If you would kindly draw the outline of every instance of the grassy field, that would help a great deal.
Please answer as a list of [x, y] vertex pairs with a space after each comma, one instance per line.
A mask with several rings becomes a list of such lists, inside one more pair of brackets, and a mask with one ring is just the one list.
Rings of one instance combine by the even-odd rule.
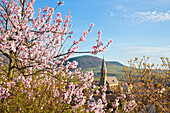
[[[107, 76], [116, 76], [120, 81], [123, 74], [124, 75], [123, 67], [122, 66], [112, 65], [110, 66], [106, 66], [107, 68]], [[101, 70], [101, 66], [97, 66], [99, 67], [92, 68], [88, 68], [83, 70], [83, 72], [85, 72], [89, 70], [93, 70], [93, 71], [95, 74], [95, 78], [96, 80], [100, 78], [101, 74], [99, 73], [101, 73], [100, 68]]]

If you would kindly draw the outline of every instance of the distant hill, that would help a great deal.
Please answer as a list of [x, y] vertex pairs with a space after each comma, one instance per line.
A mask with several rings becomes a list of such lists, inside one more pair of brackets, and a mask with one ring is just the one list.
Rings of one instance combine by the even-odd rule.
[[[96, 77], [100, 77], [100, 71], [102, 63], [102, 59], [100, 58], [88, 55], [86, 55], [84, 56], [74, 57], [69, 59], [70, 62], [71, 60], [71, 62], [75, 60], [76, 61], [79, 63], [78, 66], [79, 67], [81, 67], [83, 72], [85, 72], [89, 70], [93, 70], [93, 73], [94, 71]], [[110, 76], [114, 76], [118, 77], [118, 78], [120, 81], [121, 77], [124, 73], [123, 69], [124, 65], [116, 61], [104, 61], [106, 62], [107, 70], [107, 75]]]
[[[101, 66], [102, 63], [102, 59], [100, 58], [88, 55], [83, 55], [85, 56], [74, 57], [69, 59], [69, 61], [72, 61], [70, 62], [74, 61], [74, 60], [78, 62], [78, 67], [81, 67], [83, 69], [91, 68]], [[120, 66], [124, 66], [124, 65], [116, 61], [106, 61], [106, 65], [108, 66], [115, 65]]]

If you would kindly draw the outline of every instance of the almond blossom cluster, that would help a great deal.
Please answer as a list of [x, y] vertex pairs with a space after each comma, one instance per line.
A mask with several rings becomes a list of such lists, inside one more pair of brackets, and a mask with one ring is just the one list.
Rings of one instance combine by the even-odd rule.
[[[105, 113], [106, 112], [106, 108], [108, 103], [106, 97], [106, 93], [105, 93], [107, 89], [106, 85], [107, 87], [106, 83], [103, 87], [102, 85], [99, 90], [100, 90], [101, 96], [103, 98], [99, 99], [98, 99], [97, 103], [93, 102], [90, 104], [89, 103], [89, 107], [90, 111], [94, 111], [96, 113]], [[96, 90], [97, 93], [100, 93], [98, 92], [100, 91]]]
[[135, 101], [133, 99], [132, 101], [126, 102], [123, 107], [124, 111], [127, 112], [132, 111], [137, 105]]
[[[11, 65], [10, 70], [15, 69], [19, 70], [24, 69], [25, 72], [28, 67], [30, 67], [29, 70], [43, 70], [43, 68], [50, 68], [61, 63], [60, 59], [64, 60], [68, 60], [71, 55], [74, 55], [74, 53], [78, 53], [79, 46], [78, 46], [80, 42], [86, 42], [86, 37], [88, 33], [94, 25], [92, 23], [88, 31], [85, 31], [78, 41], [75, 40], [72, 45], [68, 50], [64, 52], [64, 45], [67, 40], [72, 37], [73, 31], [70, 31], [72, 24], [70, 24], [71, 20], [70, 11], [68, 11], [68, 15], [63, 19], [61, 13], [57, 13], [57, 17], [53, 20], [52, 20], [55, 9], [48, 6], [43, 8], [43, 10], [39, 9], [38, 11], [38, 15], [34, 15], [34, 7], [33, 9], [34, 0], [21, 2], [16, 2], [12, 0], [8, 2], [4, 0], [0, 7], [1, 14], [0, 25], [1, 36], [0, 37], [1, 42], [0, 45], [1, 49], [0, 52], [10, 60], [10, 64], [14, 62], [13, 60], [17, 61], [16, 65]], [[103, 45], [100, 41], [99, 46], [95, 49], [95, 53], [102, 52], [99, 47]], [[57, 4], [60, 5], [64, 3], [61, 1]], [[12, 57], [11, 54], [15, 54]], [[55, 60], [55, 65], [53, 64]]]
[[[104, 49], [102, 49], [103, 43], [98, 41], [95, 49], [91, 51], [78, 52], [79, 44], [86, 41], [86, 36], [91, 30], [94, 25], [91, 22], [89, 29], [84, 31], [82, 35], [79, 40], [74, 40], [71, 46], [67, 48], [65, 45], [70, 39], [74, 33], [71, 29], [72, 28], [70, 11], [68, 11], [68, 15], [63, 18], [60, 12], [57, 13], [55, 18], [54, 15], [56, 10], [59, 6], [64, 4], [64, 2], [60, 0], [57, 2], [57, 6], [54, 8], [47, 6], [43, 8], [39, 8], [36, 15], [33, 5], [36, 0], [11, 0], [9, 1], [5, 0], [1, 0], [0, 7], [0, 55], [3, 57], [0, 57], [0, 65], [2, 66], [0, 69], [0, 94], [1, 106], [4, 111], [0, 111], [1, 112], [13, 112], [17, 111], [24, 112], [29, 112], [29, 110], [34, 110], [34, 112], [41, 112], [38, 110], [43, 110], [43, 112], [50, 112], [50, 110], [55, 110], [59, 112], [69, 112], [70, 109], [76, 112], [76, 110], [84, 109], [89, 110], [87, 103], [88, 100], [92, 98], [95, 86], [92, 83], [94, 79], [93, 72], [89, 71], [83, 74], [77, 67], [78, 63], [76, 61], [70, 62], [67, 61], [70, 57], [76, 53], [89, 53], [96, 54], [99, 52], [103, 52], [104, 50], [112, 41], [109, 41], [107, 45], [103, 47]], [[102, 102], [106, 100], [104, 95], [102, 100], [98, 102], [100, 107], [98, 109], [102, 110], [103, 108]], [[101, 33], [100, 32], [98, 38], [101, 38]], [[26, 107], [30, 107], [29, 109]], [[8, 111], [13, 110], [15, 111]]]
[[[10, 82], [1, 84], [0, 88], [1, 96], [0, 94], [0, 99], [6, 99], [8, 100], [12, 98], [16, 99], [18, 97], [12, 96], [15, 95], [23, 95], [21, 96], [27, 98], [27, 102], [31, 101], [36, 103], [37, 98], [52, 98], [55, 100], [51, 100], [57, 105], [64, 105], [59, 111], [61, 110], [65, 110], [67, 106], [66, 105], [71, 105], [70, 109], [71, 109], [76, 112], [77, 109], [81, 107], [86, 105], [88, 100], [92, 97], [94, 90], [95, 86], [92, 83], [94, 78], [92, 70], [83, 74], [79, 71], [80, 69], [74, 71], [76, 72], [66, 73], [65, 71], [65, 75], [61, 73], [62, 79], [55, 78], [57, 77], [55, 76], [50, 76], [46, 74], [39, 74], [37, 77], [31, 76], [26, 77], [22, 75], [15, 77], [11, 83]], [[69, 79], [71, 80], [74, 78], [78, 78], [77, 80], [81, 82], [81, 84], [80, 85], [74, 82], [75, 81], [70, 82]], [[45, 108], [46, 104], [43, 103], [40, 104], [41, 110], [47, 109]], [[99, 108], [97, 109], [102, 109], [102, 99], [99, 103], [101, 104]], [[91, 109], [90, 105], [89, 107], [85, 109]], [[63, 68], [68, 68], [68, 65]], [[39, 90], [37, 89], [42, 89], [43, 87], [43, 90]], [[5, 103], [9, 104], [8, 101]], [[6, 80], [6, 77], [3, 79]], [[75, 62], [71, 65], [75, 64]], [[47, 102], [48, 104], [51, 102]], [[6, 87], [7, 85], [7, 88], [3, 88]]]
[[[112, 42], [110, 41], [103, 49], [99, 48], [104, 44], [101, 41], [97, 43], [95, 50], [91, 52], [89, 51], [82, 52], [78, 52], [79, 46], [78, 46], [80, 42], [85, 42], [87, 38], [85, 38], [95, 24], [91, 24], [89, 30], [85, 30], [83, 34], [77, 42], [76, 39], [66, 52], [64, 46], [65, 42], [72, 38], [73, 31], [70, 31], [72, 24], [70, 24], [71, 20], [70, 11], [68, 11], [68, 15], [63, 19], [61, 13], [57, 13], [57, 17], [53, 20], [52, 20], [55, 9], [48, 6], [43, 8], [43, 10], [39, 9], [38, 11], [38, 15], [34, 15], [34, 7], [33, 9], [34, 0], [20, 2], [16, 2], [12, 0], [8, 2], [4, 0], [0, 7], [1, 15], [0, 32], [1, 30], [0, 41], [0, 45], [1, 49], [0, 52], [8, 58], [10, 62], [8, 77], [11, 69], [24, 70], [25, 74], [23, 75], [26, 76], [31, 72], [32, 76], [35, 72], [34, 70], [39, 70], [43, 71], [45, 67], [46, 68], [51, 68], [57, 66], [65, 61], [69, 59], [69, 57], [75, 53], [89, 53], [96, 54], [99, 52], [103, 52], [106, 47]], [[64, 3], [59, 0], [58, 5], [62, 5]], [[17, 64], [12, 64], [15, 62]]]
[[0, 86], [0, 100], [4, 98], [8, 98], [6, 97], [10, 96], [9, 89], [7, 88], [3, 88], [5, 87]]
[[[120, 105], [122, 107], [121, 110], [123, 110], [125, 112], [129, 112], [134, 110], [134, 109], [137, 105], [135, 101], [136, 100], [129, 99], [125, 99], [127, 98], [126, 94], [121, 94], [120, 96], [116, 97], [115, 101], [111, 103], [113, 104], [112, 105], [113, 109], [110, 109], [112, 112], [114, 108], [116, 110], [114, 111], [118, 113], [120, 110]], [[128, 95], [131, 96], [131, 95], [132, 94]]]

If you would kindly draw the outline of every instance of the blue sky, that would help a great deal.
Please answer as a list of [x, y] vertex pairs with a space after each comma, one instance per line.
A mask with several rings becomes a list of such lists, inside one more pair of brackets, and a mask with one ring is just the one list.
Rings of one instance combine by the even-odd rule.
[[[142, 58], [142, 56], [150, 56], [150, 62], [160, 63], [159, 57], [170, 57], [170, 0], [64, 0], [65, 4], [59, 7], [56, 12], [61, 12], [62, 16], [66, 15], [69, 9], [71, 10], [72, 22], [73, 25], [72, 30], [75, 32], [73, 36], [74, 39], [77, 40], [79, 39], [83, 32], [83, 31], [89, 29], [90, 23], [94, 23], [95, 25], [93, 28], [91, 33], [87, 35], [85, 43], [82, 43], [79, 50], [83, 51], [87, 50], [91, 50], [92, 46], [94, 45], [98, 30], [102, 30], [102, 41], [106, 44], [112, 38], [113, 42], [109, 48], [104, 52], [105, 59], [107, 60], [118, 61], [126, 65], [129, 64], [126, 62], [130, 59], [134, 59], [135, 57]], [[40, 7], [46, 6], [55, 7], [57, 4], [57, 0], [37, 0], [34, 5], [36, 11]], [[103, 53], [99, 53], [97, 56], [101, 58], [103, 57]]]

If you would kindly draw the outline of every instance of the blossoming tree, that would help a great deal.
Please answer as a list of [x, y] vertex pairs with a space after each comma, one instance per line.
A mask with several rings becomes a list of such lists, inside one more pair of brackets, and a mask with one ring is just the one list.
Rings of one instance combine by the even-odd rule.
[[[96, 40], [97, 44], [93, 46], [91, 51], [78, 51], [80, 42], [86, 42], [86, 36], [91, 30], [94, 24], [90, 25], [88, 30], [84, 31], [82, 35], [79, 40], [74, 40], [71, 46], [65, 51], [63, 51], [67, 49], [63, 49], [67, 41], [72, 37], [73, 31], [70, 31], [72, 24], [70, 24], [71, 20], [70, 11], [68, 11], [68, 15], [62, 18], [61, 13], [57, 13], [56, 18], [53, 17], [54, 11], [56, 11], [57, 7], [64, 4], [64, 2], [60, 1], [57, 2], [57, 6], [54, 8], [47, 6], [42, 9], [39, 9], [37, 15], [34, 14], [34, 10], [33, 5], [35, 0], [2, 0], [0, 4], [0, 66], [1, 64], [0, 73], [0, 112], [58, 112], [66, 112], [85, 111], [92, 110], [91, 108], [97, 112], [104, 112], [107, 104], [105, 96], [95, 104], [91, 105], [88, 104], [88, 100], [93, 96], [94, 88], [96, 87], [92, 84], [93, 78], [94, 79], [92, 70], [83, 74], [77, 67], [78, 63], [76, 61], [70, 62], [66, 62], [71, 55], [78, 53], [86, 53], [97, 54], [98, 52], [102, 52], [109, 46], [112, 41], [111, 39], [104, 47], [102, 41], [100, 41], [101, 35], [101, 31], [98, 32], [98, 37]], [[102, 105], [104, 101], [105, 105]]]

